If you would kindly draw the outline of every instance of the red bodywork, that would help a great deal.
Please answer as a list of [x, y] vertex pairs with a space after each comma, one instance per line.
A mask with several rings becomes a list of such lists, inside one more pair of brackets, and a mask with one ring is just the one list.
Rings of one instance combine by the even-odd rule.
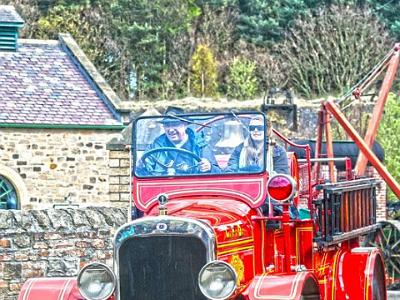
[[[159, 208], [155, 199], [161, 192], [171, 196], [167, 205], [168, 215], [200, 220], [210, 225], [213, 229], [216, 239], [216, 258], [232, 265], [238, 276], [238, 287], [232, 299], [238, 298], [255, 300], [262, 299], [302, 299], [308, 292], [319, 297], [309, 299], [373, 299], [373, 281], [376, 280], [375, 265], [383, 265], [381, 254], [377, 249], [359, 248], [357, 237], [323, 248], [316, 248], [314, 241], [315, 224], [311, 219], [303, 220], [291, 220], [286, 209], [281, 217], [265, 217], [257, 207], [262, 203], [266, 193], [265, 188], [268, 175], [265, 173], [261, 175], [249, 175], [226, 177], [217, 181], [215, 177], [181, 178], [173, 180], [165, 179], [163, 183], [146, 180], [135, 180], [135, 204], [144, 210], [147, 215], [159, 215]], [[31, 279], [26, 282], [20, 294], [19, 300], [32, 299], [82, 299], [76, 287], [76, 279], [66, 278], [44, 279]], [[281, 229], [269, 228], [266, 223], [272, 221], [280, 221]]]
[[[144, 212], [145, 216], [158, 216], [160, 212], [157, 197], [161, 194], [168, 194], [169, 201], [165, 207], [169, 216], [198, 220], [209, 225], [215, 236], [215, 257], [230, 264], [237, 273], [237, 287], [230, 299], [265, 300], [298, 299], [355, 300], [386, 299], [385, 274], [382, 254], [377, 248], [360, 248], [360, 237], [374, 230], [375, 222], [373, 195], [373, 185], [353, 178], [350, 166], [346, 160], [346, 178], [337, 184], [333, 168], [333, 162], [329, 162], [329, 178], [331, 183], [326, 183], [320, 174], [320, 166], [317, 160], [320, 159], [322, 136], [325, 129], [328, 159], [334, 159], [328, 125], [318, 127], [315, 163], [312, 168], [309, 146], [298, 146], [306, 150], [306, 159], [300, 162], [293, 152], [288, 155], [291, 174], [297, 185], [298, 192], [292, 201], [295, 206], [302, 203], [307, 205], [310, 217], [303, 219], [290, 219], [288, 204], [282, 204], [283, 212], [280, 216], [273, 215], [271, 208], [268, 216], [263, 215], [260, 208], [267, 195], [266, 185], [268, 178], [268, 172], [253, 175], [211, 176], [148, 179], [133, 178], [133, 197], [135, 206]], [[49, 279], [30, 279], [24, 284], [18, 300], [83, 299], [77, 288], [76, 279], [64, 278]], [[356, 133], [332, 101], [326, 101], [319, 116], [320, 124], [329, 124], [330, 113], [334, 116], [359, 146], [361, 151], [383, 175], [395, 192], [399, 192], [398, 185], [384, 169], [369, 148], [375, 134], [369, 133], [366, 144]], [[332, 204], [327, 203], [330, 194], [342, 197], [339, 206], [334, 197]], [[398, 48], [394, 48], [392, 64], [398, 65]], [[365, 161], [361, 156], [358, 170], [364, 169]], [[287, 144], [293, 144], [275, 131]], [[384, 92], [382, 98], [387, 97], [387, 83]], [[359, 96], [361, 89], [357, 89], [353, 92]], [[227, 164], [225, 159], [219, 165]], [[378, 77], [374, 72], [371, 76]]]

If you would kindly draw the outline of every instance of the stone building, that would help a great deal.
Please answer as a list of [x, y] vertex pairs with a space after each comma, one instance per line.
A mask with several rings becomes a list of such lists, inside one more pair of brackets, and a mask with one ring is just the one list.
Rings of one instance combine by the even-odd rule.
[[58, 203], [72, 202], [82, 204], [108, 203], [109, 199], [109, 152], [106, 148], [106, 143], [114, 137], [119, 135], [124, 126], [117, 110], [120, 100], [90, 62], [70, 35], [61, 33], [58, 40], [32, 40], [18, 39], [18, 29], [23, 26], [24, 22], [12, 6], [0, 6], [0, 208], [43, 208]]

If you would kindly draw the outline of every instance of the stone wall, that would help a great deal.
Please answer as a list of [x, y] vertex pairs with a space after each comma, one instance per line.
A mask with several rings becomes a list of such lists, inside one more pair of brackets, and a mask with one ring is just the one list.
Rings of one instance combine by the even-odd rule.
[[107, 148], [109, 151], [109, 184], [110, 182], [109, 191], [109, 196], [111, 205], [121, 207], [127, 207], [129, 202], [131, 198], [130, 187], [130, 183], [132, 179], [130, 175], [131, 174], [130, 159], [130, 146], [126, 145], [126, 141], [122, 141], [121, 144], [108, 144]]
[[[8, 178], [19, 191], [26, 190], [21, 198], [22, 209], [47, 207], [55, 203], [61, 203], [69, 201], [86, 205], [96, 203], [109, 203], [109, 154], [105, 144], [112, 138], [121, 134], [117, 131], [98, 130], [54, 129], [34, 129], [0, 128], [0, 174], [4, 175], [10, 169], [18, 174], [19, 182], [15, 184], [16, 179]], [[23, 182], [24, 186], [19, 183]]]
[[25, 280], [32, 277], [61, 277], [76, 276], [79, 269], [88, 262], [97, 261], [112, 265], [113, 248], [112, 243], [113, 236], [117, 228], [126, 222], [126, 210], [114, 208], [89, 207], [85, 209], [58, 209], [18, 211], [12, 210], [0, 210], [0, 299], [16, 299], [20, 289]]

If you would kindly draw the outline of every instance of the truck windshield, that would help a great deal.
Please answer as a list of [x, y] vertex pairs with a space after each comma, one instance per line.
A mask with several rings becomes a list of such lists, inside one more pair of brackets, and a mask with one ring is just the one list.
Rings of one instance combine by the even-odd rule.
[[265, 116], [260, 113], [228, 113], [224, 114], [167, 115], [163, 116], [139, 117], [134, 124], [133, 141], [134, 175], [138, 177], [159, 177], [182, 176], [215, 175], [230, 175], [238, 173], [259, 173], [265, 171], [265, 151], [266, 139]]

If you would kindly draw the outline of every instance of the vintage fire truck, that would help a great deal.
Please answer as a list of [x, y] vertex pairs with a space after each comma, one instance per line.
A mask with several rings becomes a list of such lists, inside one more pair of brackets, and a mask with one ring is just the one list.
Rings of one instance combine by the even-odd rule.
[[[268, 127], [251, 125], [253, 120], [260, 120], [266, 125], [264, 114], [259, 112], [149, 116], [136, 119], [133, 126], [132, 159], [132, 220], [117, 230], [114, 239], [114, 263], [112, 267], [96, 262], [90, 263], [80, 270], [77, 278], [54, 278], [30, 279], [23, 285], [19, 300], [49, 299], [132, 300], [172, 300], [229, 299], [246, 300], [318, 299], [387, 300], [386, 279], [398, 280], [398, 237], [387, 233], [376, 220], [376, 180], [354, 172], [350, 159], [335, 157], [329, 132], [329, 119], [331, 115], [336, 118], [366, 157], [377, 169], [395, 192], [399, 191], [398, 185], [387, 172], [371, 150], [371, 146], [360, 137], [342, 115], [334, 101], [325, 101], [322, 106], [316, 145], [312, 158], [310, 145], [294, 143], [274, 130], [281, 143], [289, 147], [288, 155], [289, 174], [275, 173], [268, 153], [273, 153], [274, 145], [268, 143]], [[252, 137], [251, 130], [256, 130], [264, 148], [256, 163], [248, 167], [241, 154], [236, 158], [239, 163], [232, 168], [232, 160], [238, 148], [248, 146]], [[391, 59], [398, 63], [398, 47], [386, 61], [386, 67], [393, 65]], [[171, 146], [167, 141], [182, 133], [187, 133], [181, 141]], [[166, 134], [172, 124], [183, 127], [184, 131]], [[388, 260], [388, 267], [396, 272], [395, 276], [387, 275], [384, 260]], [[322, 157], [322, 136], [325, 131], [326, 156]], [[345, 166], [343, 171], [336, 172], [334, 165], [339, 162]], [[195, 146], [196, 151], [190, 151], [184, 146], [188, 141]], [[380, 230], [383, 234], [383, 239], [377, 235]], [[323, 174], [325, 162], [327, 174]]]
[[[309, 145], [297, 145], [284, 138], [284, 142], [305, 152], [306, 158], [299, 160], [293, 152], [288, 152], [290, 175], [273, 173], [268, 167], [265, 148], [258, 166], [228, 170], [231, 156], [235, 148], [250, 138], [249, 128], [251, 120], [266, 117], [260, 113], [230, 113], [223, 114], [204, 114], [139, 118], [135, 121], [133, 143], [133, 178], [134, 220], [119, 228], [114, 239], [114, 265], [112, 269], [103, 264], [94, 262], [83, 268], [76, 279], [61, 278], [28, 280], [21, 291], [20, 299], [138, 299], [277, 299], [386, 299], [385, 270], [382, 252], [378, 248], [361, 246], [360, 237], [376, 229], [376, 215], [375, 181], [371, 178], [353, 179], [350, 165], [343, 177], [333, 181], [313, 177], [312, 162]], [[209, 148], [218, 165], [204, 173], [199, 170], [201, 156], [185, 149], [160, 145], [155, 142], [164, 134], [166, 117], [183, 124], [196, 138], [195, 142]], [[267, 146], [267, 129], [262, 128], [262, 144]], [[224, 141], [225, 132], [235, 132], [235, 137]], [[293, 208], [301, 211], [297, 216], [290, 213]]]

